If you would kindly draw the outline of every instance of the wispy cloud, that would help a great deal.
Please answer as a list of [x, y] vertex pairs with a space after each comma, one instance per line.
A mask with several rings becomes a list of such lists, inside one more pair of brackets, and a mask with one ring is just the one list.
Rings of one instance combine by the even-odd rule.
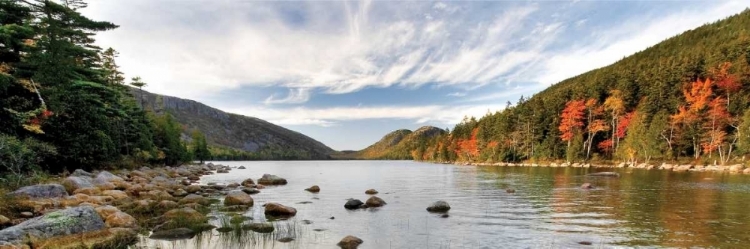
[[296, 104], [303, 103], [307, 102], [310, 98], [310, 88], [290, 88], [287, 96], [283, 98], [277, 98], [275, 94], [270, 96], [263, 102], [268, 105], [273, 104]]

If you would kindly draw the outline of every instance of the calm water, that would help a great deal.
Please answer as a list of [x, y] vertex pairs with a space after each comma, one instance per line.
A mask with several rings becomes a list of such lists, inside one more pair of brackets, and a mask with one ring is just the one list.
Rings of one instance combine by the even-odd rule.
[[[255, 207], [243, 214], [258, 221], [264, 219], [261, 204], [268, 202], [276, 202], [297, 208], [298, 214], [294, 219], [274, 222], [282, 231], [262, 238], [253, 232], [221, 234], [215, 231], [205, 233], [191, 240], [173, 241], [156, 241], [143, 238], [139, 246], [150, 248], [335, 248], [335, 244], [346, 235], [354, 235], [366, 241], [360, 248], [580, 248], [645, 247], [695, 247], [746, 248], [750, 243], [750, 176], [715, 173], [684, 173], [630, 169], [616, 170], [623, 175], [619, 178], [584, 177], [586, 173], [611, 170], [607, 169], [509, 167], [480, 167], [444, 165], [399, 161], [300, 161], [296, 162], [218, 162], [225, 165], [248, 167], [244, 170], [234, 169], [228, 174], [205, 176], [201, 183], [215, 182], [221, 184], [240, 182], [247, 178], [257, 179], [265, 173], [275, 174], [288, 179], [287, 186], [269, 187], [254, 195]], [[347, 211], [342, 207], [348, 198], [367, 199], [364, 190], [375, 188], [389, 205], [375, 209]], [[452, 207], [448, 219], [426, 212], [425, 208], [435, 200], [447, 200]], [[272, 236], [294, 236], [295, 240], [288, 243], [276, 242]], [[302, 190], [312, 185], [319, 185], [322, 191], [316, 195]], [[585, 182], [593, 183], [597, 189], [583, 190], [578, 187]], [[506, 193], [505, 188], [517, 189], [515, 194]], [[302, 220], [310, 220], [313, 224], [305, 224]], [[578, 243], [590, 242], [591, 246]]]

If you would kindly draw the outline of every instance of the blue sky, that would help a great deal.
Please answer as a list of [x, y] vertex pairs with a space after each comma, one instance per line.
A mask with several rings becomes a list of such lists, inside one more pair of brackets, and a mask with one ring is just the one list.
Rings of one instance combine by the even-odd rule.
[[564, 79], [604, 66], [682, 32], [735, 14], [750, 6], [748, 1], [416, 1], [196, 1], [113, 0], [91, 2], [83, 12], [90, 17], [117, 23], [121, 28], [97, 35], [97, 43], [104, 47], [113, 47], [121, 53], [118, 62], [127, 77], [140, 76], [149, 84], [145, 89], [157, 93], [193, 99], [226, 111], [261, 118], [308, 135], [338, 150], [364, 148], [389, 132], [400, 128], [415, 129], [426, 124], [450, 129], [465, 116], [478, 116], [503, 109], [508, 101], [515, 102], [523, 95], [528, 96]]

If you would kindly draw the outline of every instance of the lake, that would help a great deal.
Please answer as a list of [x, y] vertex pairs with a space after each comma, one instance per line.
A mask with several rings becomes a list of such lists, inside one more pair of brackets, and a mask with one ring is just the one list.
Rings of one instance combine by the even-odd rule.
[[[750, 176], [710, 172], [675, 172], [635, 169], [561, 168], [533, 167], [484, 167], [445, 165], [402, 161], [250, 161], [244, 162], [213, 162], [221, 165], [244, 166], [248, 169], [233, 169], [230, 173], [204, 176], [200, 183], [239, 183], [248, 178], [259, 179], [265, 172], [288, 179], [289, 185], [263, 188], [260, 193], [253, 195], [255, 206], [243, 214], [256, 222], [264, 220], [262, 206], [265, 202], [277, 202], [298, 209], [296, 217], [283, 221], [274, 221], [277, 231], [273, 234], [256, 234], [252, 231], [223, 233], [209, 231], [189, 240], [161, 241], [142, 238], [137, 246], [148, 248], [335, 248], [335, 244], [347, 235], [354, 235], [365, 241], [359, 248], [572, 248], [651, 247], [745, 247], [750, 241]], [[384, 207], [347, 211], [343, 206], [349, 197], [364, 201], [370, 197], [363, 192], [373, 187], [388, 204]], [[426, 212], [426, 207], [436, 200], [446, 200], [452, 207], [447, 218]], [[588, 177], [584, 174], [602, 171], [617, 171], [622, 177]], [[320, 185], [321, 193], [314, 194], [303, 190], [312, 185]], [[285, 243], [275, 241], [281, 237], [294, 237], [294, 241]], [[588, 190], [579, 188], [584, 183], [591, 183], [596, 188]], [[210, 222], [221, 227], [221, 217]], [[506, 193], [507, 188], [515, 189], [516, 193]], [[218, 218], [223, 213], [213, 213]]]

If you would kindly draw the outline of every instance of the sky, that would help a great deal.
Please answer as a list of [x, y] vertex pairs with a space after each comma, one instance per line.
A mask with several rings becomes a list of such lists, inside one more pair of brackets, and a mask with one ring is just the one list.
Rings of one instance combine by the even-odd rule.
[[93, 0], [82, 13], [96, 20], [105, 20], [120, 25], [118, 29], [97, 34], [97, 44], [103, 48], [111, 47], [120, 52], [117, 62], [127, 77], [140, 76], [148, 84], [144, 89], [152, 92], [195, 100], [224, 111], [260, 118], [307, 135], [337, 150], [359, 150], [375, 142], [387, 133], [397, 129], [415, 129], [427, 125], [450, 129], [466, 116], [480, 117], [500, 110], [524, 96], [528, 97], [557, 82], [609, 64], [687, 30], [736, 14], [750, 6], [750, 1], [409, 1], [351, 1], [139, 0]]

